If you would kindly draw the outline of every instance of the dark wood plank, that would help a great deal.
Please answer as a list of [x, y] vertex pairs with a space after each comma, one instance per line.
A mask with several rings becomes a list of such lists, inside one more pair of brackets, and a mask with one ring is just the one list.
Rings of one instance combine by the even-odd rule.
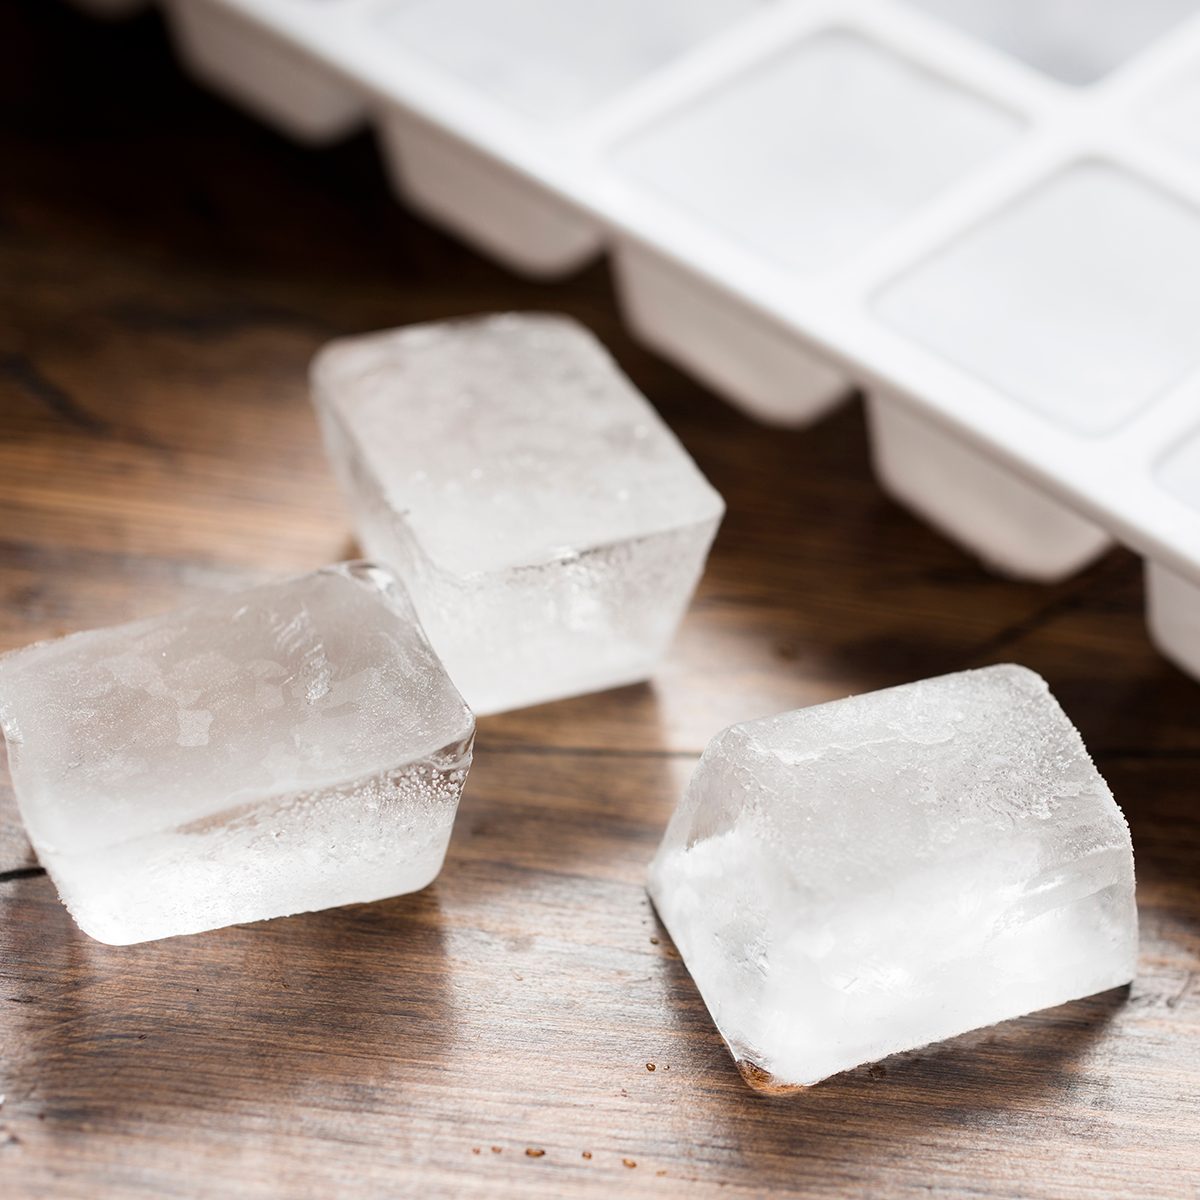
[[[0, 649], [169, 607], [196, 594], [296, 571], [355, 552], [305, 396], [307, 358], [330, 335], [506, 307], [564, 309], [590, 324], [664, 413], [731, 504], [704, 583], [672, 656], [651, 684], [487, 719], [445, 873], [420, 896], [125, 949], [104, 948], [78, 933], [32, 862], [4, 780], [0, 803], [0, 1194], [18, 1196], [559, 1196], [578, 1192], [721, 1195], [1083, 1197], [1200, 1195], [1200, 730], [1197, 686], [1158, 658], [1143, 632], [1139, 562], [1116, 552], [1076, 579], [1048, 589], [995, 579], [886, 499], [871, 479], [861, 414], [853, 405], [808, 432], [769, 431], [747, 421], [626, 337], [602, 266], [556, 287], [515, 280], [405, 213], [390, 199], [369, 138], [316, 154], [291, 147], [195, 89], [171, 65], [158, 17], [106, 28], [39, 0], [0, 8], [0, 154], [7, 167], [0, 197]], [[1143, 936], [1139, 979], [1131, 987], [848, 1074], [794, 1098], [763, 1099], [743, 1086], [641, 889], [645, 866], [700, 747], [728, 722], [923, 676], [1011, 658], [1043, 672], [1076, 720], [1134, 827]]]

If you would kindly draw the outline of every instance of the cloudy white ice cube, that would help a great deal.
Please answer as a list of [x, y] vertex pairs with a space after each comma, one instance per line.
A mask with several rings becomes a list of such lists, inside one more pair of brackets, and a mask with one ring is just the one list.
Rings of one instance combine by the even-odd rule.
[[591, 334], [566, 317], [510, 314], [418, 326], [338, 341], [325, 348], [313, 365], [313, 393], [331, 458], [351, 504], [358, 538], [367, 555], [394, 565], [407, 586], [429, 638], [459, 689], [476, 712], [492, 712], [644, 680], [664, 652], [690, 599], [725, 506], [654, 410]]
[[474, 721], [426, 640], [406, 595], [389, 571], [366, 563], [351, 563], [204, 602], [178, 612], [35, 645], [0, 658], [0, 712], [18, 804], [33, 845], [78, 924], [99, 941], [124, 944], [410, 892], [426, 886], [440, 870], [471, 755]]
[[650, 894], [729, 1048], [750, 1083], [767, 1086], [807, 1085], [866, 1062], [1127, 983], [1134, 975], [1137, 937], [1132, 850], [1126, 821], [1071, 724], [1039, 676], [1019, 666], [999, 666], [933, 679], [733, 726], [709, 743], [650, 869]]

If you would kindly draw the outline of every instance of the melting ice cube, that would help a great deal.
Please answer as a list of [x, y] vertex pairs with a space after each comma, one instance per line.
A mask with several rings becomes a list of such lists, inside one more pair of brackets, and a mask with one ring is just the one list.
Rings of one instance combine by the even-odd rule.
[[504, 315], [406, 328], [332, 343], [313, 364], [313, 391], [330, 455], [353, 509], [358, 537], [368, 555], [394, 565], [405, 582], [427, 633], [457, 686], [476, 712], [493, 712], [646, 679], [664, 651], [692, 594], [725, 506], [666, 426], [591, 335], [569, 319], [544, 315]]
[[34, 847], [79, 926], [101, 941], [123, 944], [410, 892], [426, 886], [440, 870], [471, 755], [474, 721], [425, 639], [407, 597], [390, 573], [367, 563], [350, 563], [206, 602], [171, 614], [30, 646], [0, 658], [0, 712], [18, 804]]
[[1039, 676], [1018, 666], [999, 666], [952, 675], [733, 726], [709, 743], [650, 869], [650, 893], [727, 1044], [750, 1083], [773, 1086], [806, 1085], [865, 1062], [1126, 983], [1134, 974], [1137, 937], [1132, 851], [1125, 820], [1074, 729]]

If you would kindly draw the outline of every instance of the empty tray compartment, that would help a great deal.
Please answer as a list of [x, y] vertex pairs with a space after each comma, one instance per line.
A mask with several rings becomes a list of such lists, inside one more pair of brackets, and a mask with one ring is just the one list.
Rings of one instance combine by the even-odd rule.
[[813, 350], [801, 338], [721, 288], [703, 281], [692, 271], [675, 265], [658, 252], [626, 239], [618, 238], [612, 247], [615, 276], [624, 316], [638, 339], [679, 365], [761, 421], [781, 425], [800, 425], [816, 419], [848, 395], [851, 384], [840, 370]]
[[[883, 288], [872, 303], [876, 317], [987, 386], [1000, 418], [1019, 409], [1036, 415], [1070, 455], [1070, 443], [1111, 436], [1152, 407], [1200, 365], [1195, 315], [1200, 311], [1200, 214], [1170, 195], [1105, 161], [1079, 161], [1039, 184]], [[1013, 496], [998, 496], [1012, 511], [977, 524], [965, 494], [970, 469], [957, 471], [965, 486], [940, 495], [938, 479], [898, 467], [903, 456], [913, 457], [913, 420], [876, 405], [876, 452], [888, 485], [927, 517], [1011, 571], [1045, 579], [1069, 572], [1102, 546], [1101, 537], [1089, 538], [1087, 524], [1065, 512], [1054, 517], [1052, 502], [1031, 507]], [[976, 464], [983, 496], [996, 471], [982, 459]], [[978, 386], [963, 391], [978, 398]]]
[[351, 132], [365, 118], [363, 95], [355, 86], [289, 42], [215, 0], [163, 0], [181, 58], [199, 80], [289, 136], [312, 145], [333, 141]]
[[1102, 78], [1199, 10], [1198, 0], [906, 0], [915, 7], [927, 11], [1062, 83], [1085, 86]]
[[[678, 258], [690, 260], [712, 247], [802, 279], [833, 270], [1011, 142], [1021, 126], [1018, 118], [858, 34], [835, 29], [809, 36], [624, 139], [610, 151], [611, 167], [630, 189], [678, 225]], [[719, 383], [749, 410], [777, 421], [802, 421], [826, 405], [842, 387], [831, 367], [816, 366], [806, 343], [783, 332], [697, 272], [689, 273], [646, 247], [622, 246], [619, 264], [627, 306], [642, 335], [706, 378]], [[652, 293], [669, 291], [675, 299], [665, 305]], [[777, 374], [796, 362], [796, 379]], [[772, 363], [757, 361], [765, 345]]]
[[1071, 575], [1110, 546], [1108, 534], [1016, 473], [998, 464], [993, 457], [969, 444], [898, 397], [877, 391], [866, 396], [875, 470], [886, 491], [1001, 574], [1049, 582]]
[[[381, 8], [374, 18], [377, 36], [428, 65], [528, 135], [531, 141], [570, 142], [570, 131], [634, 85], [764, 5], [762, 0], [513, 0], [398, 0]], [[495, 155], [474, 148], [471, 140], [417, 121], [399, 107], [384, 117], [384, 142], [399, 189], [418, 209], [520, 272], [540, 276], [561, 274], [579, 267], [602, 249], [602, 229], [592, 218]]]
[[397, 193], [416, 210], [518, 273], [537, 278], [550, 278], [575, 271], [599, 254], [603, 245], [602, 229], [591, 217], [532, 178], [494, 156], [394, 106], [380, 116], [379, 127], [388, 168]]

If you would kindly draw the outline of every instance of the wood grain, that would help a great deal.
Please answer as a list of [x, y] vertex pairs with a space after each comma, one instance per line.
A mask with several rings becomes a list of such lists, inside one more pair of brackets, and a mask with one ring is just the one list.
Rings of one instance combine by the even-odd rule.
[[[106, 28], [42, 0], [17, 0], [0, 14], [0, 648], [162, 609], [186, 598], [346, 557], [354, 548], [306, 400], [305, 364], [326, 337], [418, 320], [503, 308], [567, 310], [593, 327], [674, 426], [731, 507], [702, 587], [673, 654], [652, 683], [485, 720], [445, 873], [419, 896], [126, 949], [102, 947], [77, 932], [29, 855], [5, 780], [0, 795], [0, 1188], [4, 1197], [721, 1195], [1085, 1197], [1200, 1195], [1200, 689], [1156, 656], [1142, 629], [1140, 564], [1121, 552], [1051, 589], [997, 580], [885, 499], [871, 478], [861, 413], [851, 405], [807, 433], [766, 430], [743, 419], [624, 335], [602, 266], [557, 287], [517, 281], [407, 214], [391, 200], [368, 137], [320, 153], [297, 150], [192, 87], [173, 66], [156, 16]], [[1130, 817], [1137, 856], [1144, 947], [1133, 989], [1097, 997], [847, 1074], [795, 1097], [757, 1097], [742, 1083], [642, 890], [644, 868], [698, 751], [726, 723], [974, 664], [1019, 660], [1047, 675]]]

